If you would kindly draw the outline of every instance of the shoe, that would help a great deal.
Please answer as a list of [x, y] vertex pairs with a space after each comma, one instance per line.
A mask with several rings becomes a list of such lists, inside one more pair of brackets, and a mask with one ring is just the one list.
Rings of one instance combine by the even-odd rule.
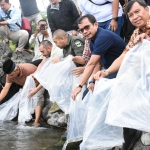
[[65, 132], [61, 137], [62, 141], [66, 141], [67, 139], [67, 131], [65, 131]]
[[143, 131], [141, 138], [141, 143], [145, 146], [150, 146], [150, 133], [144, 132]]
[[27, 52], [31, 54], [35, 51], [29, 49], [25, 49], [23, 50]]
[[[126, 135], [125, 138], [125, 143], [123, 145], [122, 150], [131, 150], [136, 142], [141, 136], [142, 132], [137, 130], [136, 129], [134, 135], [133, 134], [131, 135], [128, 134], [128, 138]], [[130, 130], [134, 130], [135, 129], [128, 129]], [[125, 134], [125, 133], [124, 132], [124, 134]]]

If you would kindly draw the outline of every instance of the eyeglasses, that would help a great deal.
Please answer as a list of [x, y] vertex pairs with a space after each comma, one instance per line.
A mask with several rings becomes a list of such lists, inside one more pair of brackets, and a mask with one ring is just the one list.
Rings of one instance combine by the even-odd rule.
[[86, 31], [89, 30], [91, 25], [86, 25], [85, 27], [78, 30], [79, 32], [83, 33], [85, 29]]

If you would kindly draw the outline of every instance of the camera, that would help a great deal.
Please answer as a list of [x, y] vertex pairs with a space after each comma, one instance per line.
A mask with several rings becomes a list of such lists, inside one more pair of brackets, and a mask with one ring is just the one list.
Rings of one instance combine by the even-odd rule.
[[45, 24], [41, 24], [40, 29], [41, 30], [46, 30], [46, 25]]

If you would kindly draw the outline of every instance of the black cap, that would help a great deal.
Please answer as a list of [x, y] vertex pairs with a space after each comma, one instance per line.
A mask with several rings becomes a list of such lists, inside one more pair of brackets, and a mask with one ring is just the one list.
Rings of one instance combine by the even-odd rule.
[[14, 71], [16, 66], [14, 62], [10, 59], [9, 59], [5, 61], [3, 65], [3, 71], [7, 74], [9, 74]]

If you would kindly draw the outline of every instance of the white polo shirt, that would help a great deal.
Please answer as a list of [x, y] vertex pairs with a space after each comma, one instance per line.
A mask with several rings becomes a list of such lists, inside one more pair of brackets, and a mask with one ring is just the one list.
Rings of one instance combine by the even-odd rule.
[[[112, 4], [113, 0], [109, 0], [110, 3], [103, 5], [99, 6], [101, 5], [99, 4], [104, 4], [105, 3], [109, 1], [106, 0], [91, 0], [95, 3], [98, 4], [100, 5], [97, 5], [96, 5], [91, 2], [88, 0], [78, 0], [78, 4], [80, 11], [81, 9], [82, 15], [89, 14], [94, 15], [98, 23], [99, 22], [104, 22], [108, 20], [112, 19]], [[122, 16], [123, 12], [122, 7], [119, 3], [118, 13], [118, 17]]]

